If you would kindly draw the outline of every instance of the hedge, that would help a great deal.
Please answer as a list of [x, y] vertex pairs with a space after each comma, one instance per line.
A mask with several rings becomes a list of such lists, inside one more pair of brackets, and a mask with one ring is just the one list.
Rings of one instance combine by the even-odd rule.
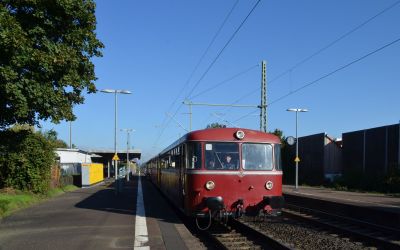
[[4, 131], [0, 131], [0, 188], [4, 188], [8, 187], [20, 190], [29, 191], [36, 193], [45, 193], [50, 189], [51, 167], [55, 161], [54, 145], [41, 132], [35, 132], [31, 129], [11, 129]]

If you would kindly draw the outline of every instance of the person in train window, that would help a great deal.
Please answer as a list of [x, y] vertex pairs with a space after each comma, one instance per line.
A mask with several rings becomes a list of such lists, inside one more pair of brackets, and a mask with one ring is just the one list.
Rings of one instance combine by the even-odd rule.
[[215, 161], [214, 160], [210, 160], [207, 167], [209, 169], [213, 169], [217, 166], [215, 166]]
[[236, 167], [234, 163], [233, 164], [231, 155], [227, 154], [225, 159], [224, 166], [225, 169], [236, 169]]

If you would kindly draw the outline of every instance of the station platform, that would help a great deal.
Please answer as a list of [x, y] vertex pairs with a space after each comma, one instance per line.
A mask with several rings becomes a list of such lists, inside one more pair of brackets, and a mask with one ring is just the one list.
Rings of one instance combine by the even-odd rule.
[[[142, 186], [142, 190], [138, 190], [137, 195], [138, 199], [136, 212], [135, 239], [135, 249], [207, 249], [199, 239], [193, 236], [177, 216], [171, 207], [152, 183], [144, 177], [140, 177], [140, 183], [139, 180], [139, 176], [135, 176], [135, 182]], [[143, 232], [137, 232], [138, 227], [140, 231], [140, 219], [143, 215], [140, 207], [140, 192], [142, 192], [146, 224], [147, 228], [148, 242], [140, 242], [143, 237]]]
[[329, 212], [353, 218], [367, 221], [376, 224], [400, 229], [400, 197], [392, 195], [373, 193], [368, 193], [341, 191], [337, 191], [332, 189], [320, 187], [299, 186], [298, 189], [290, 185], [284, 185], [282, 189], [285, 200], [288, 203], [299, 205], [303, 203], [323, 211]]
[[321, 199], [325, 199], [342, 203], [355, 204], [359, 206], [371, 207], [371, 206], [385, 210], [388, 210], [400, 213], [400, 197], [393, 196], [384, 194], [372, 193], [349, 192], [347, 191], [336, 191], [331, 189], [325, 188], [304, 186], [300, 186], [296, 191], [294, 186], [284, 185], [283, 188], [283, 193]]
[[119, 192], [115, 191], [113, 179], [107, 179], [103, 182], [93, 186], [72, 191], [16, 212], [0, 220], [0, 250], [53, 249], [65, 250], [70, 249], [86, 249], [90, 250], [111, 249], [206, 249], [201, 241], [192, 234], [179, 219], [173, 210], [153, 184], [148, 181], [143, 177], [133, 176], [129, 182], [122, 181]]

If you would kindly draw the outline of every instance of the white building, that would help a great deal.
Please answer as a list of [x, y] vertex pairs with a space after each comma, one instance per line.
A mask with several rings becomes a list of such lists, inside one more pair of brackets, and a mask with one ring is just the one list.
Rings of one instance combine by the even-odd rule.
[[58, 156], [59, 163], [61, 168], [62, 174], [63, 175], [81, 174], [81, 165], [84, 164], [88, 164], [92, 163], [92, 159], [91, 158], [93, 155], [85, 151], [77, 149], [59, 148], [57, 148], [55, 152]]

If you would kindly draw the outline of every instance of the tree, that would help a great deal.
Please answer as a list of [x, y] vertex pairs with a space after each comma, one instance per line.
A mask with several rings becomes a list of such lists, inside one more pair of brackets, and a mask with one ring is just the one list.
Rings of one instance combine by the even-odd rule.
[[211, 128], [226, 128], [226, 125], [225, 124], [221, 124], [217, 122], [209, 124], [208, 124], [206, 128], [208, 129]]
[[58, 134], [54, 129], [50, 129], [52, 130], [47, 131], [43, 133], [42, 133], [45, 138], [51, 143], [54, 148], [68, 148], [68, 147], [67, 143], [60, 139], [58, 139]]
[[84, 102], [82, 91], [87, 90], [88, 94], [96, 91], [94, 83], [95, 79], [94, 66], [90, 58], [102, 56], [101, 50], [104, 46], [96, 37], [95, 30], [96, 26], [95, 7], [93, 0], [1, 0], [0, 5], [0, 129], [4, 129], [12, 124], [19, 123], [38, 124], [39, 120], [50, 120], [56, 123], [62, 120], [74, 120], [73, 106]]
[[269, 133], [273, 134], [279, 137], [283, 145], [284, 144], [286, 143], [286, 138], [283, 134], [283, 131], [279, 129], [276, 128], [274, 131], [270, 132]]

